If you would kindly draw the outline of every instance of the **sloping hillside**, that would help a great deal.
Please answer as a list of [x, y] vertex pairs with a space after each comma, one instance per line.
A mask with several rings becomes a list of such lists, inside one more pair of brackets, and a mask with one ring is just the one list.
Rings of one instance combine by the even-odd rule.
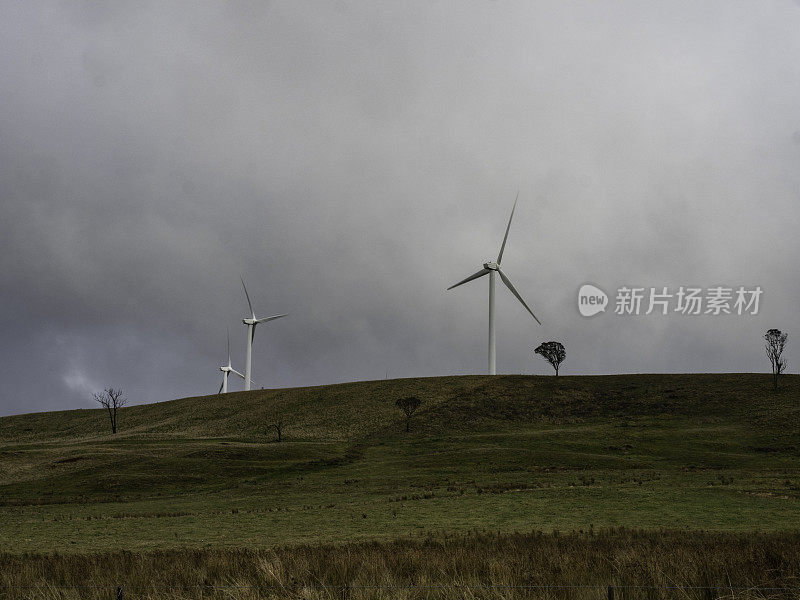
[[[20, 550], [53, 549], [77, 550], [88, 544], [117, 547], [173, 547], [383, 538], [428, 530], [568, 528], [609, 525], [727, 529], [782, 529], [796, 526], [800, 497], [800, 376], [785, 376], [780, 392], [772, 393], [767, 375], [630, 375], [590, 377], [474, 376], [376, 381], [304, 388], [231, 393], [123, 408], [119, 418], [119, 434], [110, 436], [104, 411], [82, 410], [13, 416], [0, 419], [0, 538], [12, 539]], [[395, 399], [411, 394], [423, 402], [407, 435]], [[285, 423], [284, 440], [277, 444], [269, 424], [279, 415]], [[110, 523], [123, 537], [103, 535]]]
[[[422, 401], [420, 424], [427, 432], [480, 429], [487, 423], [556, 420], [575, 422], [582, 419], [654, 416], [658, 415], [719, 418], [734, 420], [796, 418], [800, 407], [798, 376], [786, 375], [778, 394], [772, 392], [769, 376], [758, 374], [692, 374], [684, 375], [634, 375], [567, 377], [515, 376], [460, 376], [370, 381], [312, 387], [254, 391], [178, 399], [172, 401], [122, 408], [118, 439], [157, 434], [173, 438], [216, 437], [257, 438], [263, 435], [264, 424], [277, 411], [290, 421], [294, 439], [313, 440], [355, 440], [403, 419], [394, 405], [395, 398], [416, 394]], [[0, 441], [58, 441], [100, 439], [109, 434], [106, 412], [99, 409], [36, 413], [0, 418]]]

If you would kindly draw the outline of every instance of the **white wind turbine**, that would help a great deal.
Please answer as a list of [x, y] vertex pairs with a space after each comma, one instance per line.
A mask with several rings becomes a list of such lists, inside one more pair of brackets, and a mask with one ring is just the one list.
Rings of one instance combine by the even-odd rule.
[[245, 376], [231, 367], [230, 348], [229, 332], [228, 331], [227, 342], [228, 358], [227, 365], [220, 367], [220, 371], [222, 371], [223, 375], [223, 379], [218, 393], [228, 393], [228, 377], [231, 372], [245, 380]]
[[251, 382], [251, 365], [252, 345], [257, 324], [265, 323], [288, 315], [282, 314], [264, 318], [257, 318], [255, 314], [242, 276], [242, 283], [247, 299], [250, 310], [251, 316], [243, 319], [243, 323], [248, 326], [247, 336], [246, 357], [245, 386], [245, 391], [249, 391]]
[[537, 322], [540, 326], [541, 323], [503, 272], [500, 267], [511, 223], [519, 194], [517, 194], [498, 257], [495, 262], [491, 261], [484, 263], [483, 269], [448, 288], [449, 290], [481, 277], [489, 273], [489, 329], [488, 352], [488, 370], [490, 375], [496, 375], [495, 315], [495, 272], [499, 275], [502, 281]]

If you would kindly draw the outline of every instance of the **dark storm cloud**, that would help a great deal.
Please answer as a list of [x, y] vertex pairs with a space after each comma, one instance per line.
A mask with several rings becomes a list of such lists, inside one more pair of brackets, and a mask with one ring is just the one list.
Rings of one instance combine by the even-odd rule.
[[[291, 313], [290, 317], [257, 329], [253, 378], [268, 387], [376, 378], [483, 372], [486, 352], [486, 280], [445, 293], [444, 289], [496, 255], [514, 194], [521, 196], [503, 265], [546, 325], [537, 327], [505, 289], [498, 289], [498, 367], [501, 372], [547, 372], [530, 349], [547, 338], [566, 342], [568, 373], [762, 370], [765, 364], [759, 335], [773, 325], [800, 334], [796, 313], [800, 172], [800, 39], [800, 8], [793, 2], [620, 3], [438, 2], [401, 3], [276, 1], [265, 3], [98, 3], [8, 3], [0, 27], [0, 330], [5, 377], [0, 387], [0, 414], [89, 405], [90, 391], [107, 384], [123, 386], [134, 403], [216, 391], [229, 327], [235, 368], [243, 366], [245, 302], [238, 278], [245, 275], [258, 314]], [[588, 281], [613, 292], [618, 286], [761, 285], [765, 292], [760, 315], [752, 317], [579, 317], [575, 305], [577, 288]]]

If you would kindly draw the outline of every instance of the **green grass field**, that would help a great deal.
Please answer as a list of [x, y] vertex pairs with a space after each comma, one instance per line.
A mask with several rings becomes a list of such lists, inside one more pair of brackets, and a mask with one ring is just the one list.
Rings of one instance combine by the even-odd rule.
[[[779, 532], [800, 529], [800, 376], [784, 376], [779, 393], [772, 393], [769, 375], [735, 374], [727, 375], [630, 375], [589, 377], [473, 376], [378, 381], [305, 388], [234, 393], [122, 408], [118, 435], [111, 436], [104, 411], [82, 410], [13, 416], [0, 419], [0, 549], [8, 554], [239, 548], [266, 549], [289, 545], [379, 541], [472, 532], [586, 531], [617, 527], [648, 529]], [[423, 402], [407, 434], [395, 399], [416, 394]], [[268, 424], [279, 413], [286, 423], [283, 442], [277, 443]]]

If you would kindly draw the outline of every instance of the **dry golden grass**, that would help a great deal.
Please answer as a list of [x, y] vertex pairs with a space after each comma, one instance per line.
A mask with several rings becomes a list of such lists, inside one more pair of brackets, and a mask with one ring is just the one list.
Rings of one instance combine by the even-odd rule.
[[538, 598], [587, 600], [607, 597], [607, 586], [614, 585], [617, 599], [796, 598], [800, 597], [800, 533], [744, 534], [664, 531], [651, 532], [620, 529], [595, 532], [507, 534], [475, 533], [467, 536], [328, 546], [304, 546], [271, 550], [210, 550], [82, 555], [0, 555], [0, 596], [12, 600], [87, 600], [115, 598], [115, 587], [122, 584], [125, 599], [159, 600], [204, 598], [250, 600], [259, 598], [360, 599], [483, 598], [489, 599]]

